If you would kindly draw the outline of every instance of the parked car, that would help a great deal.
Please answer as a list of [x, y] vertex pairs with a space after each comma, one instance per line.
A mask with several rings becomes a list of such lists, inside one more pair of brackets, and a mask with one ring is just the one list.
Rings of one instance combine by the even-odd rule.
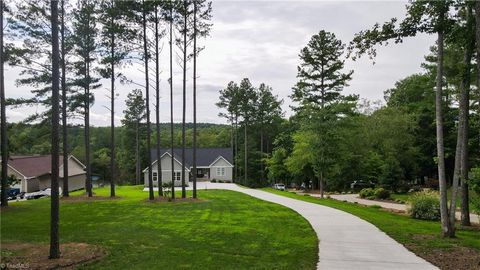
[[[35, 192], [30, 193], [26, 193], [24, 196], [24, 198], [28, 200], [33, 199], [37, 199], [43, 197], [47, 197], [51, 196], [51, 188], [45, 188], [45, 189]], [[62, 190], [60, 187], [59, 189], [59, 193], [61, 196], [62, 192]]]
[[354, 190], [360, 190], [364, 188], [373, 188], [375, 186], [373, 182], [369, 181], [355, 180], [357, 181], [352, 182], [350, 186], [351, 189]]
[[285, 185], [280, 183], [276, 183], [278, 184], [274, 184], [274, 189], [284, 191], [285, 189]]

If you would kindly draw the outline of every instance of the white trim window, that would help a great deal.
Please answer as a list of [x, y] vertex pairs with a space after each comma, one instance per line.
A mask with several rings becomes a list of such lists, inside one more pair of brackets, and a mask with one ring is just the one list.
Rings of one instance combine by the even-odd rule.
[[175, 171], [174, 174], [174, 180], [177, 181], [181, 181], [181, 171]]
[[225, 176], [225, 171], [226, 173], [225, 167], [216, 167], [216, 175], [219, 176]]
[[153, 172], [152, 179], [153, 177], [153, 181], [158, 181], [158, 173], [157, 172]]

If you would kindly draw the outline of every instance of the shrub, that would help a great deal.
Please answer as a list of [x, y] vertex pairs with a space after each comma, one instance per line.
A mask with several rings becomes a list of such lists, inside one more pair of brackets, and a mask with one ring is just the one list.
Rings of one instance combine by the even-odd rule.
[[216, 179], [213, 179], [209, 182], [214, 183], [218, 182], [217, 181]]
[[374, 190], [374, 195], [376, 199], [382, 199], [382, 200], [390, 198], [390, 192], [387, 190], [383, 188], [378, 188]]
[[359, 194], [360, 198], [368, 198], [366, 199], [373, 197], [374, 197], [374, 189], [370, 188], [365, 188], [361, 190]]
[[413, 195], [410, 201], [410, 207], [409, 212], [412, 218], [426, 220], [440, 220], [440, 208], [439, 197], [437, 193], [429, 191], [419, 192]]

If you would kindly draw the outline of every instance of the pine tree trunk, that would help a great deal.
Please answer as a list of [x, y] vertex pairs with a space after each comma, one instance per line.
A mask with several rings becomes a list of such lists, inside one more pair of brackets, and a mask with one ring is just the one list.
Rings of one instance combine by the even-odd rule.
[[244, 154], [244, 185], [247, 185], [248, 175], [248, 148], [247, 131], [247, 120], [245, 120], [244, 133]]
[[182, 65], [183, 73], [183, 79], [182, 114], [182, 170], [181, 174], [182, 180], [181, 178], [182, 186], [182, 198], [186, 198], [185, 177], [186, 177], [185, 172], [185, 149], [186, 145], [185, 136], [185, 132], [186, 110], [186, 79], [187, 45], [187, 1], [183, 1], [184, 7], [184, 15], [183, 38], [183, 67]]
[[[480, 1], [475, 1], [475, 19], [476, 23], [475, 30], [476, 41], [476, 46], [477, 78], [477, 102], [479, 105], [477, 108], [477, 114], [480, 115]], [[480, 129], [478, 132], [478, 146], [480, 149]], [[479, 118], [479, 123], [480, 121], [480, 116]], [[480, 127], [480, 123], [478, 126]]]
[[156, 4], [155, 9], [155, 44], [156, 66], [156, 146], [157, 174], [158, 196], [163, 198], [162, 175], [161, 159], [160, 146], [160, 104], [160, 94], [159, 61], [159, 37], [158, 26], [159, 22], [158, 13], [158, 7]]
[[90, 115], [89, 111], [90, 107], [90, 90], [89, 88], [90, 80], [89, 70], [90, 64], [87, 56], [86, 63], [86, 67], [85, 82], [86, 80], [85, 89], [85, 120], [84, 118], [85, 126], [85, 144], [86, 166], [86, 189], [88, 197], [92, 197], [93, 193], [92, 192], [92, 187], [91, 164], [91, 156], [90, 152], [91, 148], [90, 143], [90, 131], [89, 127], [90, 119], [89, 120]]
[[239, 181], [239, 166], [237, 166], [241, 163], [236, 161], [238, 161], [239, 144], [238, 146], [238, 117], [236, 114], [235, 119], [235, 135], [234, 133], [235, 139], [234, 159], [235, 163], [235, 180], [236, 182]]
[[[443, 118], [442, 90], [443, 78], [443, 62], [444, 40], [444, 35], [443, 30], [439, 30], [437, 43], [438, 49], [437, 65], [436, 86], [436, 96], [435, 100], [436, 108], [436, 128], [438, 173], [439, 180], [440, 198], [441, 225], [443, 236], [451, 236], [454, 234], [449, 221], [447, 193], [447, 184], [445, 172], [445, 155], [444, 151]], [[444, 14], [440, 14], [440, 21], [443, 22]]]
[[196, 161], [197, 153], [197, 131], [196, 120], [197, 122], [196, 115], [197, 117], [196, 110], [196, 72], [197, 44], [196, 45], [197, 39], [196, 19], [197, 7], [197, 3], [195, 0], [193, 3], [194, 7], [193, 20], [193, 32], [194, 30], [193, 39], [194, 37], [193, 44], [193, 198], [197, 198], [197, 159]]
[[320, 194], [321, 198], [324, 198], [324, 183], [323, 172], [320, 172], [320, 184], [319, 182], [320, 186], [319, 185]]
[[469, 196], [468, 179], [469, 166], [468, 161], [469, 157], [468, 148], [469, 118], [470, 89], [471, 79], [471, 61], [473, 56], [473, 52], [475, 44], [475, 40], [473, 35], [474, 27], [474, 18], [472, 14], [472, 5], [467, 5], [467, 30], [469, 41], [466, 46], [464, 58], [465, 68], [462, 81], [460, 99], [460, 119], [463, 123], [461, 158], [460, 164], [461, 196], [461, 224], [465, 226], [470, 226]]
[[61, 79], [62, 99], [62, 127], [63, 161], [63, 196], [68, 198], [69, 194], [69, 182], [68, 149], [68, 141], [67, 118], [67, 99], [66, 78], [65, 43], [65, 24], [64, 20], [65, 14], [65, 4], [63, 0], [61, 2], [61, 65], [62, 75]]
[[149, 60], [148, 53], [147, 41], [146, 18], [146, 5], [144, 0], [142, 0], [142, 4], [143, 8], [142, 13], [143, 21], [142, 19], [143, 29], [143, 40], [145, 63], [145, 78], [146, 100], [146, 105], [147, 127], [147, 148], [148, 158], [147, 156], [148, 164], [148, 169], [147, 167], [148, 172], [149, 194], [149, 200], [154, 200], [153, 182], [152, 175], [152, 159], [150, 151], [151, 147], [151, 132], [150, 111], [149, 88], [149, 73], [148, 64]]
[[261, 173], [261, 181], [263, 184], [264, 180], [264, 166], [263, 162], [264, 148], [264, 134], [263, 123], [261, 123], [262, 127], [261, 128], [260, 150], [261, 158], [260, 157]]
[[[111, 115], [111, 134], [110, 142], [111, 140], [110, 167], [111, 171], [110, 190], [110, 197], [115, 197], [115, 176], [116, 178], [115, 170], [115, 130], [114, 115], [115, 83], [115, 73], [114, 69], [115, 67], [114, 63], [115, 51], [115, 38], [114, 31], [112, 31], [111, 36], [111, 52], [110, 50], [111, 58]], [[114, 20], [113, 15], [111, 18], [111, 23], [113, 26]], [[115, 1], [112, 1], [112, 5], [114, 5]]]
[[60, 257], [59, 240], [59, 81], [60, 77], [59, 72], [59, 44], [58, 31], [58, 1], [51, 1], [51, 8], [52, 54], [52, 106], [51, 125], [52, 123], [51, 146], [51, 210], [50, 233], [50, 259], [56, 259]]
[[3, 50], [4, 52], [3, 31], [3, 4], [0, 4], [0, 106], [1, 116], [0, 116], [1, 148], [1, 206], [4, 207], [8, 206], [7, 191], [8, 185], [7, 180], [8, 182], [8, 145], [6, 115], [5, 93], [4, 84], [4, 57]]
[[171, 195], [172, 199], [175, 199], [175, 181], [174, 158], [174, 137], [173, 139], [174, 134], [173, 105], [173, 4], [171, 0], [170, 1], [170, 29], [169, 46], [170, 52], [169, 57], [170, 63], [170, 132], [171, 162]]
[[140, 184], [141, 182], [141, 170], [139, 152], [140, 154], [140, 142], [139, 133], [140, 133], [139, 129], [140, 124], [140, 120], [137, 120], [136, 127], [136, 149], [135, 153], [136, 171], [136, 184]]

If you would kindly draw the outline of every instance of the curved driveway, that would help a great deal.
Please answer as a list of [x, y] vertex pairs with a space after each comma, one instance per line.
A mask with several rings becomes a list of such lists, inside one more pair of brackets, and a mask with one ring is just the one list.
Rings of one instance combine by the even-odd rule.
[[225, 189], [239, 192], [267, 201], [279, 204], [292, 209], [300, 214], [311, 224], [319, 239], [319, 261], [316, 269], [326, 270], [335, 269], [350, 269], [354, 270], [373, 269], [396, 269], [400, 270], [409, 269], [439, 269], [413, 253], [371, 224], [351, 214], [335, 209], [321, 205], [298, 200], [255, 189], [243, 188], [234, 184], [223, 184], [203, 182], [199, 182], [197, 188], [201, 190], [210, 189]]

